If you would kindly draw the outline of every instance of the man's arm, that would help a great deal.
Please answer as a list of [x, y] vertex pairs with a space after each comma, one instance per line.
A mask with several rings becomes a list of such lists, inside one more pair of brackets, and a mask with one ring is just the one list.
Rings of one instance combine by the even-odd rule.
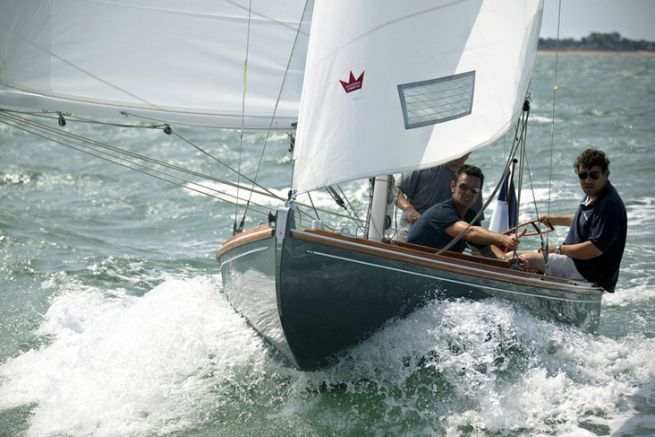
[[[603, 252], [599, 249], [590, 241], [586, 241], [586, 242], [560, 246], [560, 254], [565, 255], [573, 259], [590, 259], [602, 255]], [[545, 268], [543, 254], [533, 251], [526, 252], [519, 252], [518, 256], [529, 271], [543, 272]], [[552, 244], [548, 249], [548, 253], [555, 253], [558, 247]], [[513, 254], [509, 254], [507, 256], [509, 257]]]
[[476, 256], [491, 258], [495, 258], [499, 259], [504, 260], [508, 259], [505, 253], [496, 246], [492, 244], [488, 246], [478, 247], [471, 245], [471, 253]]
[[494, 232], [480, 226], [471, 226], [466, 222], [462, 220], [457, 222], [456, 222], [445, 230], [448, 235], [454, 238], [458, 236], [460, 233], [465, 232], [463, 238], [474, 243], [484, 245], [500, 245], [512, 250], [516, 250], [518, 248], [520, 241], [515, 235], [507, 235]]
[[[565, 255], [571, 258], [576, 259], [585, 260], [597, 257], [604, 253], [598, 248], [590, 241], [585, 241], [585, 242], [573, 244], [565, 245], [564, 244], [560, 245], [560, 254]], [[551, 246], [549, 249], [549, 253], [552, 253], [556, 251], [557, 246]]]
[[396, 205], [403, 211], [404, 211], [409, 222], [413, 224], [422, 216], [413, 206], [409, 201], [406, 196], [402, 191], [399, 191], [396, 201]]
[[569, 226], [573, 223], [574, 215], [572, 214], [564, 214], [562, 215], [544, 215], [539, 218], [539, 221], [545, 224], [549, 224], [553, 226]]

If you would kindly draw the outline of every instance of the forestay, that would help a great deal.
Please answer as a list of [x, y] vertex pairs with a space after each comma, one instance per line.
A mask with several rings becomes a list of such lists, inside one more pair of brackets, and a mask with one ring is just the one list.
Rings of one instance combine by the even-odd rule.
[[320, 0], [315, 5], [306, 64], [295, 153], [294, 188], [301, 192], [344, 181], [426, 167], [445, 162], [492, 142], [501, 136], [520, 113], [530, 79], [540, 27], [543, 5], [541, 0], [419, 0], [407, 2], [372, 0], [353, 1], [337, 0]]
[[[281, 95], [273, 129], [289, 129], [297, 115], [310, 20], [302, 21], [306, 0], [247, 1], [183, 0], [95, 0], [1, 0], [0, 5], [0, 84], [7, 88], [0, 91], [0, 106], [39, 111], [43, 110], [98, 117], [131, 115], [164, 122], [239, 128], [242, 123], [242, 101], [245, 109], [244, 125], [248, 128], [269, 128], [288, 65], [285, 90]], [[297, 33], [298, 42], [294, 57], [290, 60]], [[246, 52], [249, 57], [244, 75]], [[244, 85], [247, 92], [243, 101]]]

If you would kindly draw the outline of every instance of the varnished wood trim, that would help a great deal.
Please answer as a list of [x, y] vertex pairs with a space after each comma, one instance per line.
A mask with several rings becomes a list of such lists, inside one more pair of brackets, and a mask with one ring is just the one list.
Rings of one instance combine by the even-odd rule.
[[216, 260], [229, 251], [246, 244], [273, 237], [274, 230], [269, 225], [263, 225], [246, 231], [245, 231], [226, 240], [218, 250], [215, 256]]
[[[434, 255], [440, 250], [431, 247], [410, 243], [398, 241], [384, 242], [379, 242], [353, 237], [343, 235], [323, 230], [307, 229], [305, 232], [323, 235], [327, 237], [341, 239], [374, 247], [378, 247], [386, 249], [393, 249], [397, 248], [399, 252], [410, 253], [415, 254], [418, 250], [421, 254]], [[507, 269], [513, 264], [509, 261], [499, 259], [482, 257], [459, 252], [447, 251], [440, 256], [434, 259], [448, 260], [455, 258], [473, 262]]]
[[338, 248], [351, 250], [355, 252], [377, 256], [432, 268], [437, 267], [442, 270], [481, 278], [522, 285], [533, 286], [561, 291], [585, 294], [603, 294], [598, 288], [576, 285], [565, 279], [549, 276], [544, 276], [485, 264], [478, 261], [479, 257], [470, 256], [463, 254], [457, 255], [470, 257], [467, 259], [451, 257], [452, 252], [445, 252], [449, 255], [436, 255], [426, 250], [400, 246], [351, 237], [322, 230], [291, 231], [291, 237], [296, 239]]
[[[513, 262], [494, 258], [489, 258], [451, 251], [447, 251], [443, 254], [450, 258], [455, 258], [503, 268], [510, 268]], [[409, 243], [397, 241], [393, 241], [389, 243], [385, 243], [397, 247], [415, 250], [430, 254], [436, 254], [439, 250], [430, 247]]]

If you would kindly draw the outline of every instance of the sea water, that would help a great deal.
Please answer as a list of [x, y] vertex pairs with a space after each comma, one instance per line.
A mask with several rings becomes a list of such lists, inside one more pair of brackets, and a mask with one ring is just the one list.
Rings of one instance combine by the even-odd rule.
[[[432, 302], [402, 320], [392, 320], [366, 342], [344, 353], [334, 367], [311, 373], [288, 368], [222, 297], [220, 273], [212, 255], [244, 210], [198, 193], [198, 187], [185, 180], [169, 184], [0, 124], [0, 436], [303, 435], [655, 435], [655, 131], [655, 56], [539, 56], [531, 88], [531, 121], [528, 134], [529, 175], [524, 176], [522, 220], [542, 213], [572, 213], [582, 195], [573, 168], [574, 158], [586, 147], [599, 147], [610, 156], [611, 180], [625, 201], [629, 219], [628, 240], [616, 293], [604, 295], [600, 328], [596, 335], [541, 319], [504, 300]], [[246, 134], [241, 154], [239, 133], [175, 128], [188, 140], [201, 146], [216, 159], [159, 130], [125, 129], [69, 121], [65, 129], [222, 179], [230, 173], [217, 159], [255, 175], [263, 146], [267, 143], [258, 180], [284, 196], [289, 185], [291, 168], [286, 135]], [[508, 136], [472, 154], [468, 162], [479, 165], [487, 175], [484, 193], [487, 198], [500, 174], [512, 138]], [[366, 208], [366, 181], [342, 186], [355, 208]], [[266, 221], [267, 204], [259, 205], [247, 225]], [[345, 219], [333, 225], [357, 234], [357, 226]], [[333, 208], [327, 196], [316, 196], [318, 207]], [[219, 182], [201, 178], [195, 181], [211, 188]], [[559, 229], [550, 241], [562, 240], [566, 232]], [[538, 241], [523, 243], [536, 248]]]

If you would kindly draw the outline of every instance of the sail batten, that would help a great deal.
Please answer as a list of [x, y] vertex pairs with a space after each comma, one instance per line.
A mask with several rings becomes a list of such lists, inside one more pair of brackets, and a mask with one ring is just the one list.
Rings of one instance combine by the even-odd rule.
[[428, 167], [451, 160], [492, 142], [502, 136], [519, 114], [526, 94], [535, 54], [543, 7], [542, 0], [513, 1], [489, 0], [425, 0], [409, 2], [371, 1], [352, 2], [334, 0], [316, 2], [308, 51], [294, 157], [296, 162], [293, 186], [299, 192], [358, 178]]
[[[222, 2], [169, 0], [155, 3], [145, 0], [102, 1], [61, 0], [7, 0], [0, 3], [0, 107], [75, 113], [82, 116], [121, 117], [126, 113], [163, 122], [231, 128], [241, 128], [243, 89], [247, 90], [243, 114], [244, 126], [249, 129], [268, 129], [275, 114], [271, 129], [287, 129], [296, 121], [310, 20], [302, 15], [306, 10], [306, 0], [284, 0], [273, 5], [262, 1], [251, 2], [235, 0]], [[244, 82], [244, 59], [247, 39], [249, 43], [247, 82]]]

